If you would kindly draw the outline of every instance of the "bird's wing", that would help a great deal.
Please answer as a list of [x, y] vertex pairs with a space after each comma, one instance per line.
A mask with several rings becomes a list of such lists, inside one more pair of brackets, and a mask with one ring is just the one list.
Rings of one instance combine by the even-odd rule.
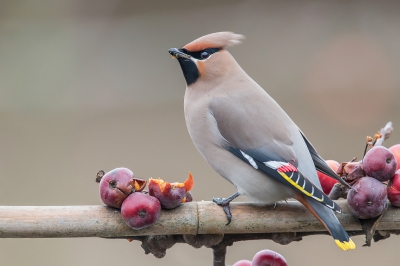
[[285, 185], [300, 192], [305, 195], [323, 204], [333, 210], [340, 213], [341, 211], [340, 207], [326, 195], [292, 164], [288, 162], [271, 160], [266, 156], [257, 150], [248, 150], [244, 151], [227, 145], [227, 150], [250, 165], [257, 170], [261, 171], [268, 176]]
[[[338, 212], [341, 212], [340, 207], [329, 198], [302, 173], [297, 168], [297, 160], [295, 152], [293, 149], [289, 131], [284, 129], [284, 123], [279, 123], [268, 121], [268, 116], [260, 114], [254, 105], [245, 105], [239, 106], [232, 104], [230, 99], [220, 97], [213, 100], [209, 107], [210, 111], [216, 122], [219, 132], [224, 140], [222, 144], [224, 148], [239, 158], [246, 162], [252, 167], [264, 173], [268, 176], [285, 185], [317, 201]], [[278, 129], [278, 131], [270, 129], [278, 124], [282, 127]]]
[[317, 152], [316, 150], [310, 142], [306, 137], [303, 132], [299, 129], [300, 132], [305, 142], [313, 160], [315, 166], [317, 170], [337, 180], [344, 185], [350, 188], [351, 188], [351, 186], [334, 172], [331, 168], [325, 161]]
[[[253, 149], [254, 151], [264, 155], [273, 160], [280, 160], [291, 161], [297, 164], [296, 154], [292, 146], [293, 143], [291, 133], [285, 125], [286, 121], [281, 120], [289, 117], [279, 117], [281, 110], [275, 101], [271, 100], [270, 104], [260, 97], [245, 94], [243, 95], [231, 95], [228, 97], [214, 97], [210, 103], [209, 107], [209, 111], [216, 121], [219, 132], [222, 134], [224, 139], [233, 147], [243, 150]], [[260, 111], [266, 107], [267, 104], [270, 111], [267, 115]]]

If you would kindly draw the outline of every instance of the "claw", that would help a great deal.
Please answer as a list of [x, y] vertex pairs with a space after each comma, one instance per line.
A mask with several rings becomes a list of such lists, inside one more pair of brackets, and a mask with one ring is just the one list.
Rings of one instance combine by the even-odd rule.
[[223, 209], [226, 215], [228, 222], [224, 225], [229, 225], [231, 223], [232, 219], [232, 215], [230, 209], [229, 202], [228, 205], [224, 206]]
[[226, 225], [228, 225], [230, 224], [232, 219], [232, 215], [230, 209], [229, 203], [234, 199], [240, 195], [237, 191], [236, 193], [231, 196], [227, 198], [213, 198], [213, 202], [220, 206], [222, 206], [227, 218], [228, 222]]

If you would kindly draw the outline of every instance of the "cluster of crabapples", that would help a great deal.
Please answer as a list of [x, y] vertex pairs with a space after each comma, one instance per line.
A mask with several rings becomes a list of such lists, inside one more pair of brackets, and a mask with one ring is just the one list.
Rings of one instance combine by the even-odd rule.
[[[390, 203], [395, 206], [400, 207], [400, 143], [388, 148], [381, 146], [374, 146], [366, 152], [364, 158], [360, 161], [353, 160], [349, 162], [340, 164], [338, 162], [331, 160], [326, 161], [331, 168], [348, 183], [353, 186], [347, 193], [347, 201], [350, 211], [359, 218], [364, 219], [368, 219], [376, 217], [382, 214], [386, 207], [388, 198]], [[329, 195], [333, 187], [338, 181], [327, 176], [322, 173], [318, 172], [318, 176], [325, 194]]]
[[147, 227], [155, 223], [160, 216], [161, 208], [168, 209], [172, 209], [177, 207], [182, 203], [192, 201], [192, 197], [189, 191], [193, 188], [193, 176], [189, 173], [188, 179], [183, 183], [171, 183], [164, 181], [159, 178], [155, 179], [150, 178], [148, 184], [148, 192], [144, 191], [147, 181], [141, 179], [135, 178], [133, 172], [126, 168], [117, 168], [104, 174], [99, 181], [100, 183], [100, 196], [102, 200], [107, 206], [119, 209], [126, 224], [131, 228], [137, 230]]

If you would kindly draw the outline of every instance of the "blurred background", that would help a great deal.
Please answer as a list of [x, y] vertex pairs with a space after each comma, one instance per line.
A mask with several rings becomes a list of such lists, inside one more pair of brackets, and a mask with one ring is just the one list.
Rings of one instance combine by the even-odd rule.
[[[108, 170], [123, 166], [131, 169], [140, 178], [159, 177], [171, 181], [184, 181], [189, 170], [195, 177], [194, 200], [209, 200], [213, 197], [227, 197], [236, 190], [211, 169], [196, 150], [187, 132], [183, 112], [185, 82], [177, 61], [172, 59], [166, 50], [172, 47], [180, 47], [200, 36], [217, 31], [232, 31], [247, 36], [243, 44], [229, 49], [244, 70], [282, 106], [308, 137], [323, 157], [341, 162], [362, 155], [366, 135], [372, 135], [389, 121], [393, 121], [395, 130], [386, 147], [400, 142], [400, 34], [400, 2], [362, 1], [136, 1], [2, 1], [0, 7], [0, 205], [102, 205], [94, 179], [98, 169]], [[0, 239], [0, 265], [109, 265], [113, 263], [128, 265], [211, 265], [212, 250], [203, 248], [197, 249], [177, 243], [162, 260], [144, 254], [139, 242], [90, 238], [71, 239]], [[238, 243], [228, 248], [227, 263], [231, 264], [240, 259], [251, 259], [256, 252], [264, 248], [272, 249], [284, 255], [290, 265], [376, 265], [384, 260], [387, 265], [393, 265], [398, 259], [399, 236], [374, 244], [370, 248], [362, 247], [364, 236], [354, 237], [357, 250], [345, 253], [338, 249], [330, 236], [307, 237], [300, 242], [282, 246], [267, 240]]]

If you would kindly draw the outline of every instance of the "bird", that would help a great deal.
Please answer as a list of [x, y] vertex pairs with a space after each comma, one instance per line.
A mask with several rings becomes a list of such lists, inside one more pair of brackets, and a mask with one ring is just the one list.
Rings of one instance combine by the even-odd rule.
[[186, 84], [184, 100], [184, 114], [188, 132], [198, 151], [216, 172], [236, 187], [237, 192], [226, 198], [214, 198], [213, 201], [224, 208], [229, 224], [232, 218], [229, 203], [239, 195], [243, 195], [253, 202], [264, 204], [273, 204], [279, 201], [294, 198], [306, 207], [329, 231], [338, 247], [345, 251], [355, 249], [355, 245], [332, 211], [341, 212], [340, 207], [323, 192], [317, 174], [318, 170], [338, 180], [343, 184], [349, 187], [326, 163], [300, 129], [274, 99], [245, 72], [226, 48], [240, 43], [245, 36], [226, 31], [213, 33], [200, 37], [180, 48], [172, 48], [168, 50], [171, 56], [179, 62]]

